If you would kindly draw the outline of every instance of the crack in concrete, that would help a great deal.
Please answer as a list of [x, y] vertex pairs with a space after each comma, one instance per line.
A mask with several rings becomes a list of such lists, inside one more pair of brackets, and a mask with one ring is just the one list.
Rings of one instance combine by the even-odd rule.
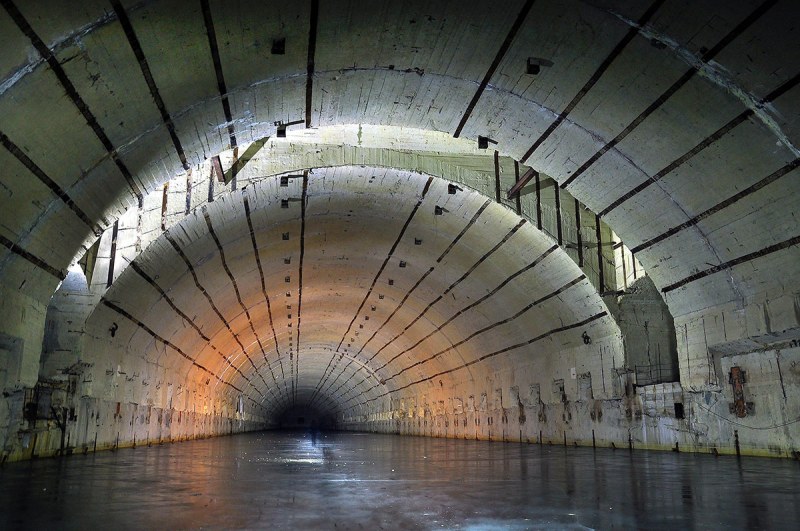
[[[721, 87], [736, 97], [762, 121], [796, 156], [800, 155], [800, 150], [794, 147], [772, 117], [766, 114], [764, 110], [767, 106], [754, 95], [739, 87], [722, 69], [721, 65], [713, 61], [706, 63], [696, 54], [682, 46], [676, 41], [665, 35], [656, 32], [649, 26], [641, 26], [636, 22], [612, 10], [607, 10], [610, 14], [639, 31], [641, 36], [664, 45], [685, 62], [697, 70], [700, 75], [715, 84]], [[741, 309], [746, 305], [746, 298], [739, 287], [730, 269], [727, 269], [727, 279], [731, 289], [737, 298], [737, 303]], [[704, 231], [695, 225], [693, 228], [710, 252], [720, 263], [724, 262]], [[690, 220], [691, 216], [687, 211], [668, 191], [659, 180], [654, 183], [670, 198], [672, 203]], [[647, 176], [646, 172], [636, 166], [630, 159], [614, 148], [622, 157]], [[718, 69], [712, 65], [718, 65]]]
[[[47, 45], [54, 56], [70, 46], [77, 46], [82, 50], [84, 50], [82, 39], [94, 31], [118, 20], [116, 14], [113, 10], [109, 10], [101, 17], [93, 21], [88, 23], [69, 34], [63, 36], [51, 42]], [[23, 78], [34, 71], [37, 67], [47, 62], [37, 53], [33, 53], [33, 57], [29, 57], [28, 63], [21, 66], [7, 78], [0, 83], [0, 96], [1, 96]], [[129, 11], [140, 9], [146, 5], [154, 3], [154, 0], [147, 0], [138, 3], [130, 7]]]
[[752, 110], [755, 116], [778, 138], [779, 142], [785, 146], [796, 156], [800, 156], [800, 149], [792, 144], [769, 111], [776, 115], [779, 115], [771, 104], [766, 104], [758, 97], [737, 84], [732, 78], [724, 66], [713, 60], [706, 62], [698, 55], [668, 36], [658, 32], [648, 25], [643, 26], [619, 13], [608, 9], [609, 13], [624, 23], [638, 30], [642, 37], [661, 44], [665, 46], [684, 62], [696, 70], [700, 76], [710, 81], [735, 97], [748, 109]]

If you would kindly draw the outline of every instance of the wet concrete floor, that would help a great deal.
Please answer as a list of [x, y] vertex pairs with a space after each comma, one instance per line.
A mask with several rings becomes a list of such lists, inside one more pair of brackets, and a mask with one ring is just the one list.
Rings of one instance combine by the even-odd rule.
[[9, 464], [0, 469], [0, 529], [181, 529], [185, 528], [326, 529], [796, 529], [800, 524], [800, 465], [796, 461], [639, 451], [599, 449], [344, 433], [264, 432], [158, 446]]

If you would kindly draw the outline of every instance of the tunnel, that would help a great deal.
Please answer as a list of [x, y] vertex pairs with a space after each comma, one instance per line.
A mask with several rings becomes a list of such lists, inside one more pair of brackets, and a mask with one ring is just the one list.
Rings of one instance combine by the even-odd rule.
[[800, 200], [800, 89], [799, 7], [789, 0], [733, 1], [510, 0], [501, 2], [313, 0], [275, 3], [208, 0], [95, 0], [80, 2], [0, 0], [0, 244], [0, 461], [4, 463], [289, 429], [551, 446], [797, 459], [800, 454]]

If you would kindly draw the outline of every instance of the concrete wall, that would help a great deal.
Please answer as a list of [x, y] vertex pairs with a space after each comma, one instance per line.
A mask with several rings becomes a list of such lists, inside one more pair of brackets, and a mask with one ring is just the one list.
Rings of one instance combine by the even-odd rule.
[[[748, 354], [738, 361], [746, 369], [751, 380], [745, 387], [745, 397], [754, 403], [755, 412], [736, 422], [730, 422], [729, 404], [733, 401], [731, 392], [687, 392], [678, 382], [643, 386], [629, 386], [629, 390], [608, 398], [588, 398], [579, 394], [580, 387], [565, 382], [565, 394], [558, 398], [561, 381], [530, 384], [527, 393], [518, 391], [522, 385], [505, 386], [499, 383], [463, 398], [457, 397], [438, 401], [436, 405], [387, 410], [340, 419], [339, 427], [348, 430], [411, 435], [550, 444], [681, 451], [797, 458], [800, 438], [795, 405], [800, 391], [799, 350], [795, 348], [786, 351], [774, 352], [765, 360], [762, 353]], [[789, 369], [783, 372], [783, 381], [777, 380], [776, 359]], [[490, 397], [499, 396], [498, 390], [510, 398], [499, 407]], [[682, 404], [684, 419], [676, 417], [675, 404]], [[515, 404], [514, 398], [528, 394]]]
[[[198, 395], [197, 391], [181, 382], [182, 376], [170, 374], [169, 368], [149, 366], [146, 373], [128, 373], [105, 362], [106, 349], [86, 348], [86, 322], [101, 297], [89, 291], [86, 279], [81, 269], [72, 269], [53, 296], [47, 310], [41, 347], [41, 359], [38, 380], [3, 396], [0, 420], [0, 462], [172, 442], [263, 429], [266, 425], [262, 418], [239, 409], [234, 405], [217, 403]], [[17, 351], [1, 357], [5, 361], [23, 358]], [[19, 349], [20, 343], [9, 342], [8, 347]], [[27, 324], [35, 330], [36, 320]]]
[[[612, 337], [576, 338], [573, 344], [562, 344], [550, 353], [513, 356], [482, 371], [483, 377], [449, 380], [448, 386], [374, 400], [339, 416], [340, 428], [405, 434], [567, 444], [704, 451], [735, 452], [737, 441], [741, 452], [762, 455], [791, 456], [798, 443], [796, 424], [791, 422], [791, 404], [797, 388], [796, 351], [775, 355], [774, 361], [764, 364], [764, 354], [743, 354], [749, 344], [727, 346], [717, 357], [717, 372], [725, 375], [736, 361], [753, 377], [753, 364], [757, 364], [758, 383], [746, 383], [747, 401], [758, 406], [743, 425], [731, 424], [727, 405], [734, 399], [730, 385], [698, 391], [681, 387], [690, 375], [678, 377], [675, 329], [669, 310], [652, 282], [641, 269], [627, 289], [604, 298], [621, 331]], [[257, 429], [278, 423], [277, 417], [262, 412], [241, 414], [237, 397], [216, 395], [181, 372], [181, 364], [170, 360], [170, 349], [119, 318], [94, 320], [88, 334], [83, 325], [107, 292], [113, 228], [101, 236], [92, 278], [87, 281], [79, 270], [71, 270], [50, 302], [44, 326], [39, 386], [20, 391], [6, 410], [17, 414], [11, 419], [5, 454], [8, 460], [62, 452], [73, 452], [176, 440]], [[197, 210], [188, 217], [185, 210], [186, 189], [171, 196], [169, 184], [166, 204], [163, 191], [148, 195], [141, 208], [131, 209], [121, 218], [117, 230], [111, 300], [138, 300], [142, 287], [131, 283], [128, 265], [153, 243], [164, 238], [164, 228], [177, 228], [197, 218]], [[25, 404], [36, 402], [38, 391], [49, 395], [56, 411], [41, 410], [38, 421], [24, 419]], [[669, 365], [669, 373], [658, 375], [663, 384], [649, 385], [635, 373], [636, 365]], [[214, 193], [220, 203], [238, 200], [229, 187]], [[268, 183], [250, 179], [242, 171], [240, 185], [258, 188]], [[633, 258], [618, 252], [619, 261], [610, 265], [611, 274], [622, 268], [619, 260]], [[193, 186], [198, 206], [211, 203], [196, 190], [202, 186]], [[789, 368], [785, 375], [779, 371], [779, 357]], [[575, 261], [574, 248], [566, 247], [567, 255]], [[153, 305], [149, 321], [161, 312]], [[131, 338], [122, 344], [116, 334]], [[254, 163], [253, 174], [264, 170]], [[127, 279], [119, 285], [115, 282], [124, 274]], [[207, 169], [204, 187], [212, 177]], [[682, 420], [675, 405], [684, 408]], [[198, 168], [192, 179], [205, 174]], [[562, 228], [575, 227], [564, 220]], [[774, 384], [781, 381], [781, 395]]]
[[[185, 195], [192, 209], [207, 190], [192, 186], [210, 174], [173, 181], [212, 156], [235, 146], [243, 157], [251, 142], [275, 134], [288, 120], [294, 129], [367, 125], [420, 130], [467, 142], [490, 137], [499, 168], [476, 163], [475, 153], [455, 153], [442, 141], [420, 164], [384, 130], [366, 148], [331, 150], [346, 164], [419, 171], [461, 182], [491, 198], [512, 184], [515, 160], [550, 177], [540, 192], [547, 200], [534, 210], [529, 184], [518, 209], [529, 219], [541, 209], [545, 236], [576, 214], [594, 212], [635, 251], [639, 264], [629, 254], [599, 288], [600, 293], [628, 287], [634, 264], [643, 265], [674, 317], [681, 386], [697, 440], [733, 437], [759, 451], [773, 446], [788, 454], [796, 445], [792, 374], [779, 360], [795, 346], [800, 325], [798, 206], [798, 47], [786, 45], [797, 26], [794, 2], [662, 2], [650, 6], [638, 2], [514, 1], [503, 5], [421, 1], [402, 3], [337, 1], [240, 4], [165, 1], [114, 3], [7, 2], [0, 13], [3, 41], [0, 63], [0, 114], [3, 118], [0, 155], [0, 273], [0, 373], [5, 401], [0, 406], [0, 439], [13, 446], [26, 393], [37, 384], [48, 303], [68, 268], [100, 237], [97, 269], [107, 271], [89, 282], [95, 296], [122, 279], [119, 303], [137, 309], [136, 317], [202, 351], [182, 318], [158, 319], [168, 303], [129, 273], [125, 262], [154, 247], [142, 264], [171, 279], [187, 279], [162, 236], [164, 227], [177, 227], [190, 264], [222, 263], [205, 232], [202, 215], [185, 216]], [[119, 324], [127, 345], [105, 343], [112, 320], [104, 309], [87, 332], [97, 343], [75, 350], [92, 365], [92, 395], [112, 403], [163, 404], [157, 381], [189, 386], [211, 408], [231, 407], [235, 393], [219, 398], [194, 387], [196, 375], [142, 327]], [[234, 271], [251, 279], [257, 268], [245, 250], [242, 196], [212, 195], [231, 209], [218, 215], [222, 240], [236, 257]], [[472, 359], [539, 324], [523, 320], [467, 349], [434, 361], [417, 379]], [[527, 350], [543, 367], [552, 364], [571, 404], [588, 395], [586, 379], [570, 394], [571, 368], [548, 358], [581, 346], [579, 331], [562, 344]], [[236, 327], [232, 334], [258, 335], [247, 313], [255, 302], [235, 296], [226, 281], [204, 268]], [[396, 230], [421, 193], [412, 179], [401, 180], [381, 213]], [[578, 235], [591, 246], [591, 214], [562, 227], [562, 271], [575, 271]], [[488, 398], [498, 387], [457, 377], [439, 390], [435, 402]], [[365, 220], [372, 244], [347, 252], [377, 271], [392, 242], [378, 238], [381, 215]], [[344, 380], [384, 386], [350, 351], [334, 364]], [[494, 272], [519, 264], [524, 245], [477, 275], [462, 294], [475, 298]], [[445, 247], [431, 227], [455, 228], [458, 215], [433, 218], [428, 203], [422, 203], [430, 217], [414, 228]], [[560, 299], [563, 308], [540, 319], [548, 324], [580, 313], [584, 300], [577, 296]], [[385, 299], [387, 305], [429, 256], [409, 249], [415, 260]], [[334, 316], [359, 304], [359, 294], [341, 286], [342, 305], [321, 307]], [[298, 210], [276, 206], [268, 212], [297, 234]], [[346, 266], [323, 267], [321, 255], [315, 256], [318, 279], [334, 285]], [[746, 374], [759, 373], [759, 393], [741, 378], [734, 390], [727, 378], [747, 365]], [[197, 294], [190, 287], [170, 301], [189, 313]], [[299, 293], [298, 277], [277, 269], [274, 281]], [[48, 342], [45, 374], [58, 369], [59, 348]], [[553, 382], [539, 382], [536, 368], [519, 385], [539, 384], [543, 396], [552, 393]], [[449, 285], [440, 268], [426, 294]], [[393, 398], [425, 404], [432, 391]], [[590, 369], [593, 392], [608, 380], [602, 363], [600, 378]], [[271, 53], [271, 40], [286, 37], [286, 54]], [[492, 214], [497, 229], [513, 220], [505, 210]], [[588, 282], [597, 287], [590, 256], [582, 261]], [[352, 280], [361, 290], [374, 279], [357, 271]], [[487, 371], [499, 375], [513, 367], [494, 360]], [[743, 406], [734, 418], [724, 405], [735, 397]], [[474, 249], [486, 250], [487, 234], [469, 239]], [[532, 292], [520, 291], [503, 300], [519, 304]], [[366, 416], [396, 407], [360, 406]], [[295, 200], [303, 194], [295, 183], [283, 200]], [[500, 389], [517, 387], [516, 376], [503, 379]], [[539, 72], [527, 70], [528, 59], [541, 60]], [[563, 191], [560, 217], [550, 207]], [[463, 330], [486, 323], [474, 315]], [[448, 344], [449, 338], [435, 337], [435, 349]], [[227, 365], [213, 375], [227, 381]], [[296, 313], [281, 315], [282, 325], [296, 318]], [[489, 317], [507, 310], [497, 302]], [[614, 348], [612, 358], [633, 356]], [[457, 199], [451, 212], [464, 216]], [[341, 143], [330, 137], [317, 147]], [[230, 353], [232, 337], [220, 341]], [[410, 384], [410, 369], [398, 378]], [[117, 240], [106, 231], [116, 223]]]
[[625, 367], [633, 371], [634, 379], [637, 385], [646, 385], [658, 383], [679, 381], [678, 357], [674, 322], [662, 297], [649, 277], [645, 276], [638, 279], [618, 296], [605, 298], [622, 331], [625, 349]]
[[[798, 458], [800, 446], [800, 423], [796, 417], [800, 388], [800, 350], [792, 334], [777, 334], [719, 345], [710, 350], [702, 368], [712, 365], [714, 387], [698, 390], [688, 386], [696, 377], [679, 371], [675, 328], [669, 310], [650, 279], [645, 276], [635, 281], [627, 290], [604, 298], [621, 329], [623, 348], [613, 342], [564, 350], [558, 361], [546, 367], [544, 380], [539, 366], [533, 371], [522, 364], [511, 371], [495, 373], [494, 380], [483, 385], [472, 383], [469, 395], [446, 393], [437, 400], [409, 396], [355, 416], [341, 416], [339, 425], [344, 429], [427, 436], [535, 443], [702, 452]], [[739, 367], [746, 375], [742, 390], [747, 414], [741, 418], [732, 413], [736, 396], [730, 376], [732, 367]]]

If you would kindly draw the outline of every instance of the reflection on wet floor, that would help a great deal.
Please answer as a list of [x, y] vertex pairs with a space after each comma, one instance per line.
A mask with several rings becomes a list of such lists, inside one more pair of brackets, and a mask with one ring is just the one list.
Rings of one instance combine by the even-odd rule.
[[168, 529], [183, 528], [400, 529], [414, 528], [513, 529], [734, 529], [794, 529], [800, 521], [800, 465], [796, 461], [620, 450], [597, 449], [343, 433], [265, 432], [83, 456], [9, 464], [0, 470], [1, 529]]

